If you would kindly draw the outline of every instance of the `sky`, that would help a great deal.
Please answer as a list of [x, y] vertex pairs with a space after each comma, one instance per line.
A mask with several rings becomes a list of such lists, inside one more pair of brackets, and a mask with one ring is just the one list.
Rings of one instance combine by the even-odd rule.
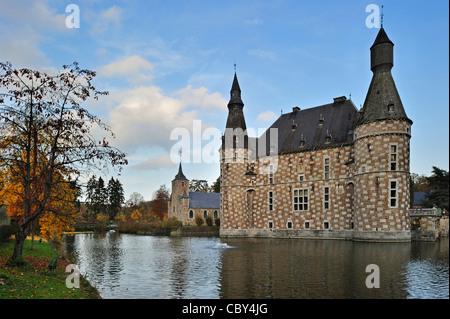
[[[411, 145], [411, 172], [429, 176], [433, 166], [449, 170], [449, 1], [386, 0], [382, 2], [353, 0], [300, 1], [296, 0], [161, 1], [157, 0], [112, 1], [92, 0], [68, 1], [36, 0], [0, 1], [0, 61], [10, 61], [16, 69], [24, 67], [57, 74], [64, 65], [77, 61], [81, 68], [97, 71], [93, 84], [97, 89], [109, 91], [109, 95], [86, 103], [85, 107], [109, 125], [116, 136], [112, 144], [127, 154], [129, 162], [120, 175], [111, 172], [102, 179], [117, 178], [122, 182], [127, 200], [133, 191], [142, 194], [146, 200], [151, 200], [155, 191], [162, 185], [169, 187], [178, 170], [180, 140], [189, 147], [182, 152], [183, 170], [188, 179], [205, 179], [212, 185], [220, 174], [218, 150], [228, 114], [227, 107], [235, 69], [240, 83], [247, 127], [257, 132], [267, 128], [283, 113], [291, 112], [293, 107], [308, 108], [330, 103], [334, 97], [347, 96], [359, 108], [364, 102], [372, 75], [370, 68], [370, 48], [378, 32], [378, 28], [368, 28], [377, 21], [368, 19], [375, 11], [365, 9], [370, 5], [383, 6], [383, 27], [394, 45], [394, 66], [392, 73], [407, 115], [413, 121]], [[72, 9], [71, 3], [79, 9], [79, 25], [75, 25], [77, 10]]]

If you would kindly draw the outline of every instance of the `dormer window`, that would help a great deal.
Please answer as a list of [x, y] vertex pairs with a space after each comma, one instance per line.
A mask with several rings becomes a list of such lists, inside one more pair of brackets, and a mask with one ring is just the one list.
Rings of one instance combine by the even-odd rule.
[[328, 131], [327, 130], [327, 134], [325, 138], [325, 144], [327, 144], [331, 143], [331, 139], [332, 139], [331, 133], [330, 135]]
[[394, 108], [394, 103], [390, 102], [389, 103], [387, 106], [388, 113], [389, 112], [393, 112]]
[[303, 136], [303, 133], [301, 136], [300, 143], [300, 147], [304, 147], [305, 145], [305, 140]]

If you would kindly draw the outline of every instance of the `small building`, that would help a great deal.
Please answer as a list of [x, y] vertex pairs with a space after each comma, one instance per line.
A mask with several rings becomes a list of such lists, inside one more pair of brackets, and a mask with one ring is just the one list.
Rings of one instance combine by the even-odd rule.
[[180, 162], [178, 173], [172, 181], [172, 185], [171, 194], [168, 205], [168, 218], [174, 218], [182, 222], [183, 225], [195, 225], [195, 219], [197, 215], [206, 220], [207, 217], [211, 217], [213, 221], [220, 218], [220, 193], [191, 192], [189, 188], [189, 181], [183, 173], [181, 164]]

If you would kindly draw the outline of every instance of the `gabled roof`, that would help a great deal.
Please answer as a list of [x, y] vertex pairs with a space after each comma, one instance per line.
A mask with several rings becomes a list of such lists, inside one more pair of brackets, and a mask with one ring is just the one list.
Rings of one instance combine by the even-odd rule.
[[220, 193], [214, 193], [194, 192], [189, 192], [189, 208], [196, 209], [220, 209]]
[[358, 118], [358, 112], [352, 101], [342, 97], [335, 99], [334, 103], [327, 104], [302, 110], [294, 108], [293, 112], [282, 114], [272, 125], [259, 139], [260, 141], [265, 138], [266, 148], [266, 155], [269, 155], [270, 129], [278, 129], [278, 154], [329, 147], [352, 142], [353, 138], [353, 130]]

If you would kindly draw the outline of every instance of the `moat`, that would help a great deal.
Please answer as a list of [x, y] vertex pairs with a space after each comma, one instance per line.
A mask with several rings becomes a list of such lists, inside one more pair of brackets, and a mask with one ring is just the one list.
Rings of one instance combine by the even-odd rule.
[[[89, 234], [79, 234], [66, 238], [67, 247], [74, 255], [81, 272], [99, 292], [102, 298], [149, 298], [153, 299], [170, 298], [216, 299], [221, 298], [348, 298], [449, 299], [449, 238], [443, 238], [435, 242], [389, 243], [367, 243], [336, 240], [237, 239], [187, 237], [145, 236], [108, 233], [104, 236]], [[365, 271], [369, 263], [379, 266], [379, 288], [368, 288], [365, 281], [371, 273]]]

